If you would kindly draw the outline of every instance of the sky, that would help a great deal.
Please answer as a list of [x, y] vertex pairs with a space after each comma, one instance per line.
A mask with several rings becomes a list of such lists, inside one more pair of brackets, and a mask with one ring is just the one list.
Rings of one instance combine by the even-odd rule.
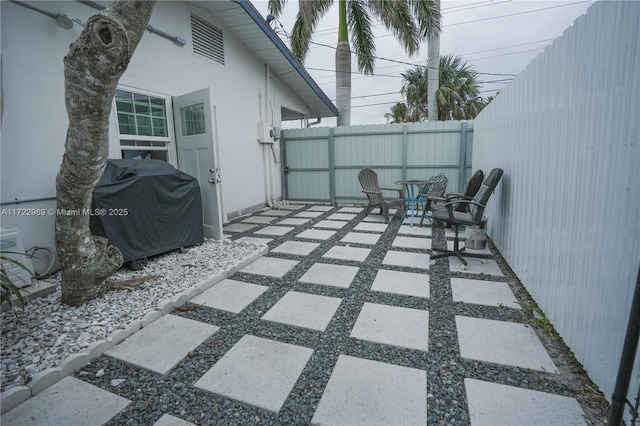
[[[502, 0], [485, 1], [441, 0], [442, 30], [440, 37], [440, 56], [452, 53], [461, 56], [479, 75], [481, 95], [485, 97], [492, 95], [506, 87], [528, 64], [568, 28], [594, 1], [567, 0], [560, 1]], [[356, 59], [352, 58], [352, 100], [351, 125], [382, 124], [388, 122], [384, 116], [396, 102], [403, 101], [400, 91], [402, 83], [401, 73], [412, 68], [411, 64], [426, 65], [427, 45], [426, 40], [417, 55], [409, 57], [401, 46], [382, 24], [376, 21], [374, 30], [377, 58], [373, 77], [357, 73]], [[326, 94], [335, 104], [335, 46], [337, 42], [337, 5], [333, 5], [319, 23], [311, 41], [333, 47], [327, 47], [313, 44], [303, 66]], [[298, 1], [289, 0], [278, 23], [271, 23], [285, 43], [289, 45], [285, 32], [290, 33], [298, 8]], [[266, 0], [251, 1], [265, 18], [268, 14]], [[336, 118], [323, 118], [321, 126], [335, 126]], [[284, 128], [300, 127], [300, 121], [282, 123]], [[385, 59], [405, 62], [399, 64]]]

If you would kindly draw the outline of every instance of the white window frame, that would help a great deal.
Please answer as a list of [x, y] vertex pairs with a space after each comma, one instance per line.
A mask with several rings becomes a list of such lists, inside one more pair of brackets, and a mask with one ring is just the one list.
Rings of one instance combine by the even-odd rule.
[[[119, 90], [160, 99], [164, 100], [165, 105], [167, 128], [167, 137], [121, 134], [118, 118], [118, 114], [115, 96], [112, 102], [112, 109], [113, 121], [115, 124], [115, 131], [117, 136], [118, 158], [121, 158], [121, 151], [138, 151], [142, 150], [157, 151], [163, 151], [167, 153], [167, 162], [177, 168], [177, 155], [175, 139], [173, 110], [172, 107], [172, 96], [124, 85], [118, 85], [116, 90]], [[166, 142], [166, 147], [138, 145], [122, 145], [123, 140], [125, 141]]]

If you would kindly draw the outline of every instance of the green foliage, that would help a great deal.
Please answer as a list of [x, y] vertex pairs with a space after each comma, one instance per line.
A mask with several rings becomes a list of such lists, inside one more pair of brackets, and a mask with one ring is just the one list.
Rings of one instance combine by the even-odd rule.
[[554, 328], [553, 325], [544, 314], [540, 308], [533, 302], [528, 303], [520, 303], [521, 306], [524, 312], [534, 317], [532, 322], [535, 327], [545, 330], [553, 342], [557, 339], [557, 333]]
[[[15, 321], [17, 319], [17, 315], [15, 303], [16, 300], [22, 306], [26, 305], [26, 300], [22, 294], [24, 290], [14, 284], [14, 283], [10, 278], [6, 269], [2, 266], [0, 273], [1, 287], [0, 285], [1, 304], [7, 303]], [[27, 271], [32, 275], [30, 271], [23, 265], [19, 262], [2, 254], [0, 258], [4, 263], [9, 262], [14, 264]]]
[[[440, 14], [439, 3], [435, 0], [408, 0], [386, 1], [338, 0], [340, 13], [347, 15], [340, 19], [338, 28], [339, 40], [346, 41], [349, 34], [353, 42], [353, 49], [356, 54], [359, 70], [367, 74], [373, 74], [375, 59], [375, 39], [372, 32], [373, 21], [379, 19], [401, 44], [407, 53], [412, 55], [418, 52], [421, 43], [428, 35], [440, 32]], [[305, 0], [298, 2], [298, 14], [291, 32], [291, 48], [296, 59], [303, 63], [308, 52], [312, 36], [319, 21], [336, 1], [334, 0]], [[287, 0], [269, 0], [269, 12], [277, 17], [281, 16]]]
[[[473, 118], [489, 103], [480, 96], [478, 77], [478, 73], [458, 56], [451, 54], [440, 57], [439, 74], [439, 88], [436, 95], [438, 104], [438, 120], [442, 121], [449, 120], [465, 120]], [[416, 66], [403, 73], [403, 84], [400, 92], [405, 96], [408, 110], [407, 116], [411, 122], [428, 120], [428, 67]]]

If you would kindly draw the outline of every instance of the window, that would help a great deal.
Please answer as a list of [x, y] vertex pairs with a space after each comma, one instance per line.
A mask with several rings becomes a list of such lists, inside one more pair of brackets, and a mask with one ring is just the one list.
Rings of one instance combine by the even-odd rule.
[[131, 159], [139, 155], [143, 157], [147, 156], [146, 150], [150, 153], [151, 158], [169, 161], [169, 145], [170, 141], [168, 125], [166, 99], [120, 90], [116, 90], [115, 97], [119, 135], [122, 158]]

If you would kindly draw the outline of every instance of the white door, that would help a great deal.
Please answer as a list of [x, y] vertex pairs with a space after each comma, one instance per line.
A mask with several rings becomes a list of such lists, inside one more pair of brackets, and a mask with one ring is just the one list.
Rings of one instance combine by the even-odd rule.
[[173, 110], [175, 126], [179, 169], [196, 178], [200, 185], [203, 208], [204, 236], [219, 240], [223, 239], [221, 204], [221, 186], [220, 171], [215, 156], [216, 151], [213, 124], [213, 110], [211, 102], [210, 89], [206, 88], [173, 98]]

